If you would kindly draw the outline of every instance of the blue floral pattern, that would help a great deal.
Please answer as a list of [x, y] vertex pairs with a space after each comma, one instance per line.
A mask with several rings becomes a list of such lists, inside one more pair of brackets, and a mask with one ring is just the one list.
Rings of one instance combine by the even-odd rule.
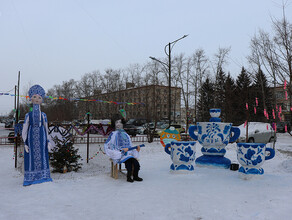
[[[195, 143], [197, 142], [184, 142], [174, 141], [170, 143], [172, 144], [167, 144], [165, 148], [166, 153], [170, 154], [173, 163], [170, 168], [172, 169], [170, 170], [194, 170], [192, 163], [194, 161], [195, 157]], [[169, 151], [167, 150], [170, 146], [171, 150]]]
[[262, 143], [238, 143], [237, 146], [237, 156], [238, 160], [242, 166], [239, 170], [240, 173], [249, 174], [257, 174], [262, 175], [264, 172], [262, 168], [260, 166], [263, 164], [265, 160], [272, 159], [266, 157], [266, 153], [264, 152], [268, 151], [273, 152], [273, 149], [269, 148], [266, 149], [266, 145]]
[[[260, 144], [255, 146], [257, 146], [258, 147], [248, 148], [249, 149], [242, 147], [244, 148], [238, 147], [238, 155], [239, 159], [244, 165], [249, 166], [257, 166], [257, 165], [262, 163], [263, 162], [263, 158], [265, 157], [263, 149], [264, 146]], [[243, 146], [243, 144], [238, 144], [238, 146]], [[245, 149], [244, 151], [242, 150]]]
[[179, 151], [177, 154], [179, 155], [180, 153], [180, 157], [179, 158], [181, 161], [188, 162], [190, 161], [191, 157], [192, 156], [194, 152], [191, 148], [192, 147], [189, 147], [185, 148], [185, 151], [183, 146], [182, 149], [178, 148], [178, 152]]
[[213, 138], [217, 132], [219, 133], [221, 131], [218, 124], [216, 123], [211, 123], [207, 125], [207, 130], [206, 128], [207, 134], [207, 135], [209, 138]]
[[[229, 142], [230, 138], [231, 131], [233, 128], [231, 123], [227, 123], [205, 122], [198, 122], [196, 128], [198, 132], [197, 141], [198, 139], [199, 143], [203, 145], [202, 152], [205, 155], [214, 155], [218, 156], [219, 155], [224, 156], [226, 152], [224, 149]], [[190, 134], [192, 138], [194, 138], [191, 133]]]

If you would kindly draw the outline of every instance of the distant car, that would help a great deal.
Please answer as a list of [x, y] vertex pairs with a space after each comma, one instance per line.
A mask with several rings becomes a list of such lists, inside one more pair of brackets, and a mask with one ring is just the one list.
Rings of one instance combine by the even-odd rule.
[[145, 127], [144, 134], [152, 133], [154, 136], [155, 137], [159, 137], [160, 133], [165, 129], [168, 127], [168, 126], [169, 125], [164, 122], [157, 122], [156, 124], [156, 128], [154, 132], [153, 132], [155, 124], [153, 123], [155, 122], [150, 122], [152, 123], [145, 124]]
[[178, 124], [172, 124], [168, 127], [174, 127], [177, 131], [178, 129], [179, 133], [185, 133], [185, 129], [182, 125]]
[[8, 137], [8, 142], [10, 143], [14, 143], [15, 141], [15, 135], [14, 130], [13, 132], [9, 132]]
[[160, 135], [168, 126], [168, 124], [161, 124], [158, 126], [157, 127], [155, 135], [156, 137], [160, 137]]
[[135, 126], [137, 130], [137, 134], [144, 134], [144, 132], [146, 128], [147, 120], [145, 119], [129, 119], [126, 124], [130, 124]]
[[12, 120], [5, 122], [5, 128], [9, 128], [13, 127], [13, 120]]
[[137, 127], [131, 124], [126, 124], [128, 123], [124, 124], [123, 128], [127, 133], [129, 135], [136, 136], [138, 133], [138, 129], [136, 128]]
[[292, 131], [291, 130], [290, 122], [277, 122], [276, 131], [279, 133], [283, 133], [287, 132], [285, 130], [285, 125], [286, 127], [288, 132]]
[[[276, 142], [276, 136], [274, 131], [272, 127], [269, 123], [257, 122], [249, 122], [248, 125], [248, 142], [253, 143], [269, 143], [274, 141], [275, 140]], [[246, 142], [246, 128], [245, 124], [243, 124], [237, 127], [240, 129], [240, 136], [236, 142]]]
[[127, 124], [131, 124], [137, 126], [142, 126], [147, 123], [147, 120], [145, 119], [129, 119], [129, 122], [128, 120]]

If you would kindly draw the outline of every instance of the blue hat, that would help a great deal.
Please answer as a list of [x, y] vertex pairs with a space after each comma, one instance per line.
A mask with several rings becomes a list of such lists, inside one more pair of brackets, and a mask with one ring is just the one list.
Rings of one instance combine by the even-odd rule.
[[43, 99], [45, 95], [45, 90], [39, 85], [35, 85], [30, 88], [28, 93], [30, 98], [34, 95], [36, 94], [41, 96]]

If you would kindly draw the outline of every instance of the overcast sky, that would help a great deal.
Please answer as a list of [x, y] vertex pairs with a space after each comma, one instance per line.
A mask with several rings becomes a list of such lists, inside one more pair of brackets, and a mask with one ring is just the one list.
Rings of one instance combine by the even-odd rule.
[[[79, 80], [83, 74], [98, 70], [102, 73], [105, 69], [110, 68], [116, 69], [125, 68], [132, 64], [138, 63], [142, 65], [149, 61], [149, 55], [162, 59], [167, 57], [164, 52], [164, 46], [186, 34], [190, 34], [174, 46], [172, 54], [176, 55], [183, 53], [187, 56], [191, 55], [197, 49], [202, 48], [210, 58], [216, 53], [219, 47], [231, 47], [230, 62], [226, 69], [235, 77], [240, 73], [241, 66], [247, 66], [246, 57], [249, 53], [249, 41], [260, 28], [271, 32], [271, 18], [282, 18], [282, 0], [203, 0], [199, 1], [191, 0], [148, 0], [144, 1], [132, 0], [115, 1], [79, 0], [0, 0], [0, 72], [1, 76], [0, 85], [0, 92], [14, 92], [14, 87], [17, 83], [18, 70], [21, 72], [20, 94], [30, 84], [41, 84], [46, 91], [55, 85], [71, 79]], [[9, 112], [13, 109], [14, 98], [0, 96], [0, 116]], [[286, 15], [289, 21], [292, 22], [292, 7], [291, 0], [287, 0]]]

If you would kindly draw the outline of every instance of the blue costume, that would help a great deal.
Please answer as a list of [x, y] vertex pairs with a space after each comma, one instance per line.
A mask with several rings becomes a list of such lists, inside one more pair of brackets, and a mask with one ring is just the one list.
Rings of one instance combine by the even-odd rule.
[[[24, 180], [23, 185], [26, 186], [39, 183], [52, 181], [50, 174], [49, 162], [48, 151], [48, 130], [47, 119], [46, 114], [40, 111], [40, 104], [33, 104], [33, 111], [26, 114], [22, 133], [22, 137], [27, 149], [27, 145], [29, 150], [29, 151], [24, 150]], [[34, 85], [29, 91], [30, 98], [36, 94], [43, 98], [45, 94], [43, 88], [38, 85]]]
[[[119, 115], [115, 115], [112, 120], [111, 125], [112, 123], [112, 127], [116, 129], [116, 131], [113, 131], [108, 138], [104, 146], [105, 152], [114, 162], [115, 164], [118, 163], [125, 163], [125, 166], [127, 170], [127, 181], [129, 182], [138, 181], [142, 181], [143, 179], [138, 176], [138, 173], [140, 169], [140, 165], [138, 161], [138, 159], [140, 155], [138, 150], [140, 150], [140, 146], [137, 151], [137, 149], [136, 148], [132, 149], [132, 144], [130, 136], [126, 133], [124, 129], [122, 129], [125, 122], [123, 119], [119, 119], [120, 117]], [[128, 148], [124, 150], [127, 152], [124, 152], [123, 148]], [[132, 180], [132, 176], [133, 174], [133, 178]]]
[[121, 152], [123, 148], [128, 148], [132, 147], [132, 143], [130, 138], [128, 134], [122, 129], [118, 129], [120, 130], [114, 131], [112, 132], [108, 138], [104, 146], [105, 150], [105, 152], [114, 162], [115, 163], [122, 163], [131, 158], [135, 158], [138, 159], [139, 157], [139, 152], [136, 150], [129, 151], [125, 153]]

